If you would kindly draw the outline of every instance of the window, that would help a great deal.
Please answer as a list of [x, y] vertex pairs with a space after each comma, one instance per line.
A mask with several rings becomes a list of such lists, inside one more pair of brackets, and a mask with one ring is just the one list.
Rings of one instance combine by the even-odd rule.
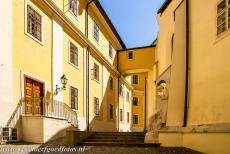
[[132, 84], [138, 84], [138, 75], [133, 75], [132, 78]]
[[76, 66], [78, 66], [78, 49], [71, 41], [70, 44], [70, 63], [71, 63]]
[[138, 115], [133, 115], [133, 124], [138, 124]]
[[109, 116], [110, 114], [110, 119], [113, 119], [113, 105], [111, 103], [109, 106], [109, 114], [110, 112]]
[[119, 89], [119, 93], [121, 97], [123, 94], [123, 89], [122, 85], [120, 85]]
[[78, 11], [77, 0], [69, 0], [69, 8], [73, 13], [76, 17], [78, 15]]
[[109, 84], [110, 90], [113, 90], [113, 78], [111, 76], [109, 79]]
[[111, 43], [109, 41], [109, 57], [112, 58], [113, 58], [113, 48]]
[[39, 14], [33, 9], [28, 5], [27, 8], [27, 33], [28, 33], [40, 41], [42, 41], [42, 36], [41, 38], [42, 30], [41, 31], [42, 24], [42, 18], [40, 14]]
[[133, 106], [138, 106], [138, 98], [137, 97], [133, 97], [133, 101], [132, 99], [133, 103]]
[[71, 108], [77, 110], [78, 108], [78, 89], [73, 87], [71, 87]]
[[126, 101], [130, 102], [128, 101], [130, 101], [130, 96], [128, 91], [126, 94]]
[[124, 110], [120, 109], [120, 121], [123, 121], [123, 111]]
[[221, 34], [230, 28], [230, 2], [229, 0], [225, 1], [227, 0], [222, 0], [217, 6], [217, 35], [220, 35]]
[[129, 118], [130, 120], [129, 113], [130, 112], [127, 112], [127, 123], [131, 122], [130, 121]]
[[93, 29], [93, 36], [96, 41], [99, 42], [99, 28], [96, 22], [94, 20]]
[[95, 63], [94, 62], [93, 75], [93, 76], [95, 80], [99, 81], [99, 66]]
[[94, 111], [95, 115], [99, 115], [99, 98], [95, 97], [94, 98]]
[[132, 51], [128, 51], [128, 59], [133, 59], [133, 52]]

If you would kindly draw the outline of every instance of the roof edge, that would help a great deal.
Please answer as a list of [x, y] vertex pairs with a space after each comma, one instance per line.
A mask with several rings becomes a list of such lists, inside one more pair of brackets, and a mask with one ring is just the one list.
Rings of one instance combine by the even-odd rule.
[[156, 47], [155, 43], [154, 45], [143, 46], [131, 48], [128, 48], [124, 50], [118, 50], [118, 52], [126, 51], [133, 50], [142, 49], [149, 48]]
[[157, 13], [157, 14], [162, 13], [163, 13], [168, 6], [170, 4], [172, 0], [166, 0], [160, 8]]

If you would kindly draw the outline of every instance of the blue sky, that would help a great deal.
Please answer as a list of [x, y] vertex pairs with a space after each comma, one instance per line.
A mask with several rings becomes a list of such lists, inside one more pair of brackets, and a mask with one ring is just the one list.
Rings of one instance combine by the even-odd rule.
[[157, 24], [156, 15], [157, 11], [161, 6], [163, 4], [164, 0], [99, 0], [105, 10], [116, 28], [122, 39], [128, 48], [142, 46], [150, 45], [154, 40], [156, 37], [158, 29]]

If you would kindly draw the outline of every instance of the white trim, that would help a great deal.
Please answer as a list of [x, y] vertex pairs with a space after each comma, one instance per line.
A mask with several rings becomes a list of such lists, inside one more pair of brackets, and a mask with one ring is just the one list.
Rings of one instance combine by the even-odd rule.
[[[29, 0], [25, 0], [24, 5], [24, 34], [29, 37], [43, 46], [44, 44], [44, 15], [40, 13], [43, 11], [40, 10], [34, 5], [30, 2], [27, 1]], [[40, 40], [36, 38], [32, 35], [27, 32], [27, 7], [28, 5], [34, 10], [41, 16], [41, 42]]]
[[[74, 43], [72, 42], [74, 41], [69, 40], [68, 45], [68, 63], [75, 68], [79, 70], [79, 47]], [[77, 57], [78, 61], [77, 59], [77, 65], [73, 64], [70, 60], [71, 56], [70, 58], [70, 43], [72, 43], [77, 49]]]
[[[70, 107], [73, 111], [78, 112], [79, 110], [79, 88], [78, 90], [77, 86], [70, 84], [69, 87], [70, 91], [69, 89], [69, 98], [70, 102], [69, 100], [70, 106]], [[78, 93], [77, 98], [77, 109], [73, 109], [71, 106], [71, 88], [73, 88], [77, 89]]]

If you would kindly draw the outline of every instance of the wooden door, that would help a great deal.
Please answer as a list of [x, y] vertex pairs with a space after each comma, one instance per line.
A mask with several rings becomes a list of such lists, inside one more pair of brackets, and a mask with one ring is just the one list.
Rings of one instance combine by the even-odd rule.
[[25, 113], [28, 114], [41, 114], [42, 112], [42, 105], [43, 89], [43, 84], [37, 81], [31, 79], [27, 77], [25, 77]]

